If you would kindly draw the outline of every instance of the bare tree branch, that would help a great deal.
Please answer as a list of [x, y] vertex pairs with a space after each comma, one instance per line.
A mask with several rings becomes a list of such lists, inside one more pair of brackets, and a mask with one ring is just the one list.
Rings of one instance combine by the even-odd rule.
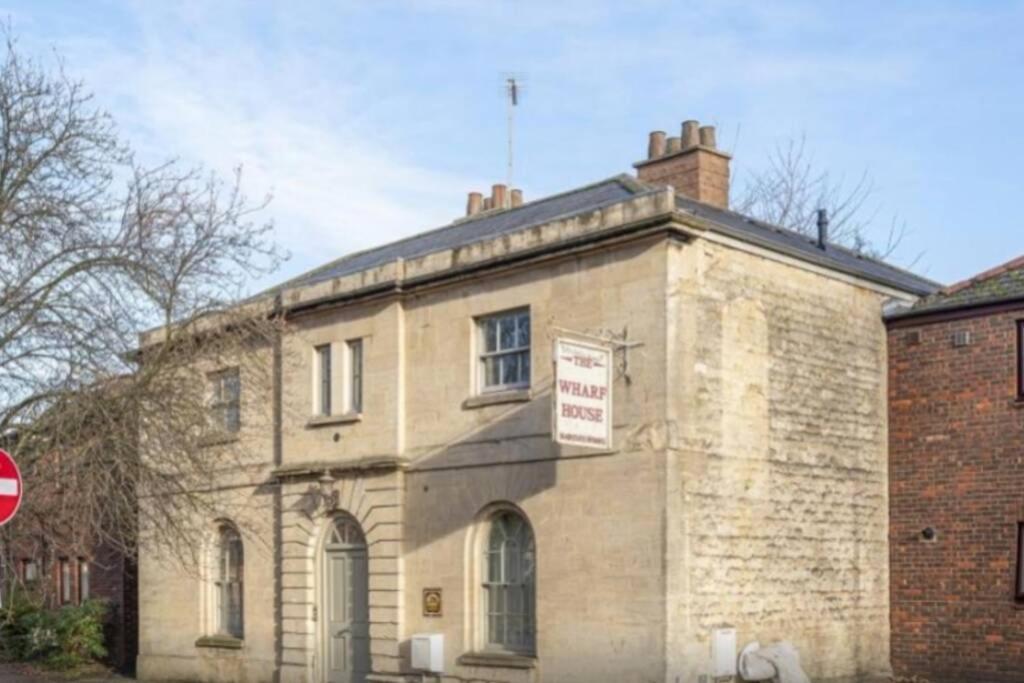
[[[241, 169], [228, 180], [172, 160], [152, 168], [140, 165], [118, 135], [112, 118], [97, 107], [84, 85], [68, 76], [60, 59], [52, 69], [22, 57], [8, 31], [5, 54], [0, 59], [0, 432], [22, 466], [27, 496], [19, 516], [5, 534], [37, 539], [42, 546], [87, 546], [99, 542], [133, 554], [141, 533], [185, 557], [195, 549], [190, 519], [216, 514], [211, 497], [202, 493], [217, 471], [244, 478], [251, 464], [239, 448], [225, 443], [210, 451], [211, 425], [205, 371], [237, 367], [255, 404], [269, 389], [272, 373], [268, 355], [282, 324], [268, 305], [235, 306], [252, 277], [275, 270], [283, 255], [269, 239], [271, 224], [258, 218], [270, 198], [252, 203], [241, 190]], [[138, 330], [160, 329], [140, 347]]]

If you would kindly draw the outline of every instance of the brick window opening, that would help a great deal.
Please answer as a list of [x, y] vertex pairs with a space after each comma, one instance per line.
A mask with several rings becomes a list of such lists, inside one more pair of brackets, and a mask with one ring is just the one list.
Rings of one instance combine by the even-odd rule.
[[61, 604], [68, 604], [72, 602], [72, 580], [71, 565], [68, 558], [60, 558], [59, 563], [59, 574], [60, 588], [59, 595]]
[[90, 596], [90, 584], [89, 563], [87, 559], [83, 558], [78, 558], [78, 571], [79, 603], [89, 600]]
[[34, 560], [28, 559], [22, 559], [22, 580], [26, 583], [33, 583], [37, 581], [39, 577], [38, 572], [38, 565]]
[[1017, 553], [1015, 591], [1015, 599], [1019, 602], [1024, 602], [1024, 522], [1019, 522], [1017, 526]]

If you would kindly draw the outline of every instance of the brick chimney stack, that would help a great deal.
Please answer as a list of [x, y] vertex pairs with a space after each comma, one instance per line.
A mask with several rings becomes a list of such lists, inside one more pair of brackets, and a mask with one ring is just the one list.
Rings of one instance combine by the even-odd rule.
[[690, 198], [721, 208], [729, 208], [729, 167], [731, 156], [717, 149], [714, 126], [700, 126], [697, 121], [689, 120], [682, 123], [681, 137], [666, 137], [663, 131], [655, 131], [650, 134], [647, 159], [634, 164], [641, 181], [654, 184], [671, 185], [678, 192]]
[[510, 190], [505, 184], [493, 184], [490, 196], [485, 196], [478, 192], [469, 192], [467, 200], [466, 217], [472, 217], [487, 212], [504, 210], [521, 206], [523, 202], [523, 193], [521, 189], [514, 188]]

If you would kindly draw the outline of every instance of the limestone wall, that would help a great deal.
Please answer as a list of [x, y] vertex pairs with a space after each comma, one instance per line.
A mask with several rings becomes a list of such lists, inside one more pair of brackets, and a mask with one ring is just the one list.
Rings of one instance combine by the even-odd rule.
[[668, 458], [668, 609], [669, 649], [666, 680], [696, 681], [707, 672], [712, 628], [723, 626], [737, 627], [739, 642], [790, 640], [797, 646], [809, 673], [816, 681], [884, 673], [889, 665], [886, 431], [885, 426], [885, 335], [880, 313], [882, 294], [709, 241], [678, 248], [669, 271], [669, 381], [676, 389], [668, 414], [679, 429]]

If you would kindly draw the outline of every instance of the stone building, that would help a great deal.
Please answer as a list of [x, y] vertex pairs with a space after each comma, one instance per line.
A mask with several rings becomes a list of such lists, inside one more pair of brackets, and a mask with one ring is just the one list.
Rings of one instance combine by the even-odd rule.
[[[288, 333], [254, 363], [276, 364], [275, 382], [265, 390], [248, 389], [249, 368], [206, 368], [216, 415], [229, 437], [209, 446], [210, 459], [233, 447], [246, 457], [210, 488], [225, 510], [197, 540], [209, 562], [196, 573], [178, 569], [154, 548], [140, 556], [140, 676], [145, 679], [221, 681], [416, 681], [410, 642], [414, 634], [443, 635], [443, 672], [427, 681], [694, 683], [712, 680], [712, 638], [716, 629], [735, 628], [738, 642], [791, 640], [815, 680], [862, 680], [889, 671], [885, 302], [910, 302], [935, 290], [933, 283], [822, 240], [810, 239], [728, 211], [729, 156], [715, 147], [714, 130], [688, 121], [677, 138], [654, 132], [637, 171], [524, 204], [520, 193], [496, 185], [489, 198], [470, 194], [467, 215], [441, 228], [335, 261], [266, 293], [290, 323]], [[607, 343], [615, 349], [613, 448], [601, 450], [556, 445], [551, 438], [552, 342], [560, 336]]]
[[888, 315], [890, 367], [890, 427], [892, 663], [898, 674], [926, 676], [931, 681], [1021, 681], [1024, 673], [1024, 470], [1021, 466], [1024, 441], [1024, 353], [1024, 258], [1020, 258], [923, 299], [914, 306]]

